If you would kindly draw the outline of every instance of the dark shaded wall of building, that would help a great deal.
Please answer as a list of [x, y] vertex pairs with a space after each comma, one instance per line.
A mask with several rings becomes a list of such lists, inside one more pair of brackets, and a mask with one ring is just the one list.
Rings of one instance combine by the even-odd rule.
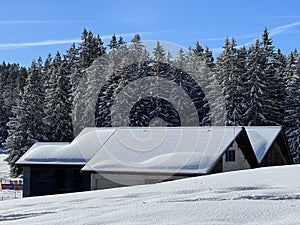
[[23, 194], [24, 197], [35, 196], [47, 195], [65, 193], [75, 192], [86, 191], [90, 190], [90, 175], [86, 174], [80, 172], [82, 166], [66, 166], [44, 165], [32, 165], [30, 166], [25, 166], [24, 168], [23, 177], [24, 181]]

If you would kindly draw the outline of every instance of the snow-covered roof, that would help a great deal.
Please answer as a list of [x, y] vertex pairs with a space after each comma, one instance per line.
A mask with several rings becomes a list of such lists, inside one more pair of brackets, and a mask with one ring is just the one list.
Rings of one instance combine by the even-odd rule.
[[112, 135], [116, 128], [85, 128], [71, 143], [65, 142], [58, 143], [48, 142], [39, 142], [33, 145], [17, 162], [17, 164], [44, 164], [83, 165], [94, 156], [94, 155], [102, 146], [105, 141]]
[[[228, 147], [235, 139], [243, 129], [242, 127], [170, 127], [135, 128], [121, 127], [119, 128], [86, 128], [70, 143], [63, 142], [59, 143], [48, 142], [35, 144], [18, 160], [17, 164], [45, 164], [84, 165], [83, 171], [121, 172], [151, 172], [172, 173], [176, 172], [185, 173], [209, 173], [214, 166]], [[281, 131], [281, 127], [254, 127], [245, 127], [245, 129], [259, 164]]]
[[240, 127], [164, 127], [130, 128], [122, 127], [124, 128], [118, 128], [91, 160], [84, 166], [83, 171], [112, 172], [158, 173], [193, 173], [202, 174], [209, 173], [219, 160], [222, 155], [244, 128]]
[[250, 126], [245, 128], [255, 154], [258, 162], [260, 164], [266, 154], [281, 131], [281, 127], [279, 126]]

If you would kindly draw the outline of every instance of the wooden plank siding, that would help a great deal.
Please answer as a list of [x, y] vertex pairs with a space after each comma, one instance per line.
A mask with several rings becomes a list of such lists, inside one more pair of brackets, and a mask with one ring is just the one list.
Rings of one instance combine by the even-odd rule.
[[281, 131], [280, 133], [272, 145], [260, 164], [261, 167], [270, 166], [274, 166], [287, 165], [292, 164], [292, 158], [290, 153], [289, 148], [286, 142], [286, 140], [283, 133]]
[[90, 176], [86, 174], [80, 172], [82, 166], [77, 166], [47, 165], [32, 165], [24, 167], [24, 181], [25, 179], [23, 197], [36, 196], [56, 194], [73, 192], [86, 191], [90, 190]]

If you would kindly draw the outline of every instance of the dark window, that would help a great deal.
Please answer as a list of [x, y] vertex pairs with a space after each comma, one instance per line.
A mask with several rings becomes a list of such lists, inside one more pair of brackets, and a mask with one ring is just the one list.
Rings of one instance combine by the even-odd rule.
[[225, 158], [226, 161], [235, 161], [235, 150], [230, 149], [226, 151]]

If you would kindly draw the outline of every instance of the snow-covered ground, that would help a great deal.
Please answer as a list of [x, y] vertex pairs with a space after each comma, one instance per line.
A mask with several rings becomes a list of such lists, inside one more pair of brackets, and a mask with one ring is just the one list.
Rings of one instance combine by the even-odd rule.
[[9, 177], [9, 168], [8, 164], [3, 160], [7, 158], [7, 154], [1, 154], [1, 150], [2, 151], [0, 148], [0, 180], [1, 178], [4, 179]]
[[[8, 164], [4, 160], [5, 158], [6, 160], [7, 156], [6, 154], [1, 154], [2, 150], [1, 148], [0, 151], [0, 183], [7, 183], [10, 181], [9, 172], [9, 168]], [[2, 190], [0, 185], [0, 201], [8, 200], [10, 199], [21, 198], [22, 196], [22, 191], [6, 190]]]
[[272, 167], [224, 173], [157, 184], [88, 192], [60, 195], [28, 198], [1, 202], [1, 209], [0, 220], [1, 224], [92, 224], [202, 224], [299, 224], [300, 218], [300, 164], [291, 166]]

